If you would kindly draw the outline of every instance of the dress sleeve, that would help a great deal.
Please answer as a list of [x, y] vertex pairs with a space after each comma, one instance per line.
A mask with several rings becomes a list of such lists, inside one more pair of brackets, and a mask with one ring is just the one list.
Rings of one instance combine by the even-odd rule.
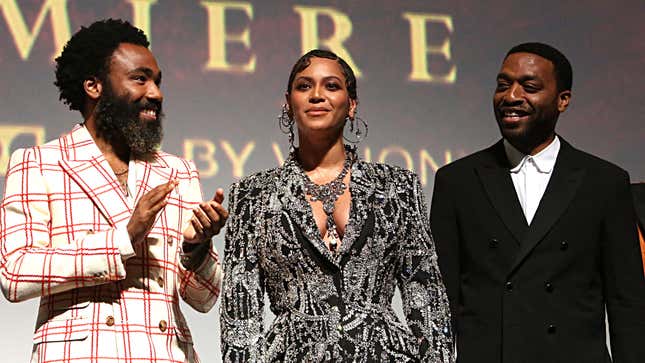
[[448, 299], [438, 266], [437, 257], [433, 240], [430, 231], [424, 193], [416, 175], [410, 173], [409, 184], [404, 190], [408, 190], [407, 219], [401, 228], [405, 228], [405, 238], [399, 262], [398, 283], [402, 298], [404, 311], [408, 325], [420, 344], [419, 354], [421, 362], [440, 362], [445, 363], [454, 362], [455, 358]]
[[220, 317], [221, 321], [222, 356], [223, 362], [261, 362], [263, 355], [263, 343], [264, 327], [263, 323], [264, 301], [264, 287], [263, 276], [259, 262], [257, 245], [259, 236], [258, 223], [262, 223], [253, 212], [253, 194], [259, 191], [244, 191], [238, 183], [231, 187], [229, 195], [229, 218], [225, 237], [223, 294]]

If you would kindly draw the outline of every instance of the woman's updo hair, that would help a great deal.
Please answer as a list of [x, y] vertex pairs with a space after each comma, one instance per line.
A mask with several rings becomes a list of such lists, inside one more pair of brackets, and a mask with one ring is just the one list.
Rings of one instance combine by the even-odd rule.
[[292, 84], [297, 74], [307, 68], [311, 62], [311, 58], [324, 58], [337, 61], [341, 67], [343, 75], [345, 76], [346, 82], [346, 86], [350, 98], [357, 101], [357, 83], [355, 75], [353, 71], [346, 61], [341, 58], [334, 53], [328, 50], [315, 49], [308, 52], [298, 59], [298, 61], [294, 64], [289, 77], [287, 88], [287, 94], [291, 94], [292, 88]]

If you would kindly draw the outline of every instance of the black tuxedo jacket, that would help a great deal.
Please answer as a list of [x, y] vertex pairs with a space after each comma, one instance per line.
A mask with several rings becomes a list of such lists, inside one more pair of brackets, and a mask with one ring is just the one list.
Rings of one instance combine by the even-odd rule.
[[645, 362], [645, 279], [643, 275], [634, 211], [627, 173], [614, 165], [577, 150], [560, 138], [562, 143], [551, 178], [531, 225], [527, 225], [510, 176], [510, 168], [502, 142], [441, 168], [436, 175], [431, 212], [431, 225], [439, 257], [439, 263], [449, 295], [457, 339], [458, 361], [462, 363], [502, 362], [507, 363], [582, 363], [611, 362], [606, 346], [605, 307], [608, 315], [613, 362]]
[[632, 191], [635, 209], [636, 210], [637, 220], [641, 229], [641, 230], [645, 232], [645, 183], [636, 183], [632, 185]]

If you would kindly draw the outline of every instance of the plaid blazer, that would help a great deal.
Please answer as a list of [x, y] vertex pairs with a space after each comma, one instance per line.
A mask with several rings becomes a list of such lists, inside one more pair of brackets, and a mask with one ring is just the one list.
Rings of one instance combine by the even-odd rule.
[[[5, 297], [12, 302], [41, 297], [33, 343], [32, 362], [197, 362], [198, 358], [193, 349], [191, 335], [179, 307], [179, 296], [196, 310], [206, 312], [213, 306], [219, 294], [221, 269], [216, 251], [212, 247], [203, 263], [193, 271], [186, 270], [178, 260], [183, 231], [192, 216], [192, 208], [202, 201], [198, 173], [193, 163], [160, 151], [152, 162], [136, 161], [137, 178], [133, 204], [126, 199], [112, 170], [85, 127], [79, 124], [70, 133], [45, 145], [14, 151], [7, 172], [4, 199], [0, 207], [0, 283]], [[145, 241], [134, 246], [130, 242], [126, 227], [137, 200], [148, 191], [173, 178], [179, 179], [179, 186], [171, 192], [167, 206], [161, 211]]]

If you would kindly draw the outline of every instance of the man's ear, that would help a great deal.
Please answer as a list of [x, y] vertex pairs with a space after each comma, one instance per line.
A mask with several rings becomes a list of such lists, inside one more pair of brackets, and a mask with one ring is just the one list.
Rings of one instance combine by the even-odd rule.
[[95, 77], [90, 77], [83, 82], [84, 91], [89, 98], [96, 101], [101, 97], [102, 93], [102, 82]]
[[571, 96], [571, 92], [570, 90], [566, 90], [561, 92], [560, 92], [558, 96], [558, 109], [560, 113], [564, 112], [567, 108], [570, 102]]

